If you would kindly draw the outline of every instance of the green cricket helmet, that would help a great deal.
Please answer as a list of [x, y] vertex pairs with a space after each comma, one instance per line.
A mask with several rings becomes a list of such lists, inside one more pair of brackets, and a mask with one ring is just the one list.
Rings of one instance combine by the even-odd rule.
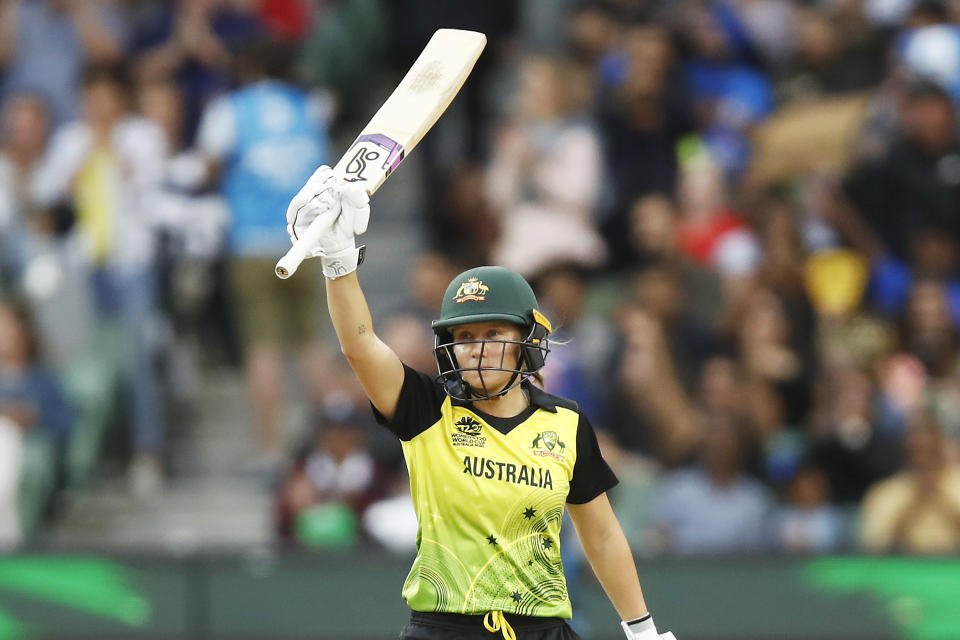
[[[497, 266], [480, 266], [466, 271], [455, 277], [446, 290], [442, 303], [440, 317], [431, 324], [436, 337], [434, 353], [439, 373], [437, 380], [443, 384], [447, 394], [456, 399], [465, 401], [492, 398], [506, 393], [542, 368], [548, 351], [548, 335], [552, 329], [548, 319], [541, 313], [534, 291], [522, 276], [506, 268]], [[519, 326], [524, 339], [519, 341], [501, 340], [482, 340], [468, 341], [482, 344], [485, 349], [487, 343], [520, 344], [520, 354], [517, 363], [504, 362], [502, 355], [500, 366], [491, 369], [512, 372], [514, 376], [504, 388], [492, 394], [486, 389], [472, 389], [463, 379], [462, 373], [466, 368], [460, 366], [453, 349], [452, 328], [458, 325], [482, 322], [506, 322]]]

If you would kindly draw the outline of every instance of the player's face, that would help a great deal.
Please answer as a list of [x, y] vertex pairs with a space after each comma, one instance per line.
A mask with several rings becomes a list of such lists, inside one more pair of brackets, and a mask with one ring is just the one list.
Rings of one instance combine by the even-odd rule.
[[462, 370], [461, 374], [465, 382], [473, 389], [490, 394], [500, 391], [511, 381], [518, 364], [520, 348], [518, 342], [523, 339], [520, 329], [515, 325], [504, 322], [484, 322], [459, 325], [452, 329], [454, 344], [453, 351]]

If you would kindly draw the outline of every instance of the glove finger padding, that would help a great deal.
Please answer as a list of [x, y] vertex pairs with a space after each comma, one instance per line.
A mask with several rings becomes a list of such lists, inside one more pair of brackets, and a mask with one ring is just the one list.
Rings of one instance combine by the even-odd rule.
[[343, 214], [352, 224], [352, 235], [360, 235], [366, 232], [370, 216], [369, 195], [363, 185], [356, 183], [349, 183], [340, 187], [341, 196], [340, 201]]
[[[310, 226], [306, 224], [299, 225], [287, 224], [287, 232], [291, 239], [291, 243], [294, 244], [305, 235]], [[308, 250], [306, 257], [308, 258], [320, 256], [323, 252], [319, 243]], [[329, 219], [340, 214], [338, 211], [328, 211], [311, 217], [313, 222], [322, 217]], [[329, 234], [329, 229], [326, 233]]]
[[298, 213], [317, 195], [334, 185], [332, 168], [326, 165], [321, 165], [311, 176], [304, 185], [291, 200], [287, 209], [286, 219], [289, 224], [295, 224], [298, 217]]

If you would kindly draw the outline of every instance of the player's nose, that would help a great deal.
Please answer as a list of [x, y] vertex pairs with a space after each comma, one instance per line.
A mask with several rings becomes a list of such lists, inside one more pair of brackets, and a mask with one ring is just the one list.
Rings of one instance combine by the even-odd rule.
[[470, 344], [469, 353], [470, 358], [476, 361], [481, 361], [485, 355], [486, 349], [485, 350], [486, 345], [485, 341], [477, 341]]

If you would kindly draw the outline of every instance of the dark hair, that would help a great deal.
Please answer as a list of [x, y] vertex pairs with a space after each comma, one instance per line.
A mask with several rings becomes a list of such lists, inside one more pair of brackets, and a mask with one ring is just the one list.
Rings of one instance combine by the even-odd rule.
[[908, 17], [913, 18], [926, 18], [936, 23], [948, 22], [950, 18], [949, 10], [943, 0], [920, 0], [908, 11]]
[[268, 36], [260, 35], [246, 40], [234, 49], [234, 53], [239, 72], [241, 77], [262, 75], [272, 79], [283, 80], [290, 79], [298, 51], [294, 43]]
[[539, 290], [548, 279], [557, 275], [569, 275], [583, 282], [588, 282], [593, 274], [593, 270], [589, 267], [578, 261], [570, 259], [562, 259], [551, 262], [536, 272], [530, 279], [532, 285], [535, 290]]
[[905, 96], [910, 102], [928, 99], [938, 99], [950, 102], [950, 97], [947, 91], [942, 85], [931, 78], [919, 75], [914, 75], [907, 79], [905, 90]]
[[81, 79], [81, 88], [86, 89], [97, 84], [109, 84], [117, 87], [125, 93], [129, 93], [131, 86], [131, 81], [129, 71], [125, 65], [121, 63], [93, 63], [86, 66], [83, 71]]

